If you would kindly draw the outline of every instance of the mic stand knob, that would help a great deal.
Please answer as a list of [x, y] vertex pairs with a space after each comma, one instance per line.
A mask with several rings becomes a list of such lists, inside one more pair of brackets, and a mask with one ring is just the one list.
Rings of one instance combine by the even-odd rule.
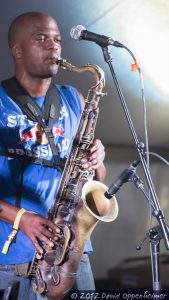
[[147, 234], [142, 241], [141, 241], [139, 245], [136, 246], [136, 250], [139, 251], [141, 250], [142, 246], [147, 239]]

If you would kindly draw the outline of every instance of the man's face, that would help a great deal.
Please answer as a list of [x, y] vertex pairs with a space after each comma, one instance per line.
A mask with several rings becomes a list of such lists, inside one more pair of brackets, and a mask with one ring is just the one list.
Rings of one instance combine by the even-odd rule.
[[24, 24], [23, 29], [20, 34], [19, 45], [21, 52], [19, 59], [19, 66], [21, 66], [24, 73], [32, 77], [46, 78], [51, 77], [57, 73], [58, 67], [54, 61], [57, 57], [60, 57], [61, 51], [61, 47], [60, 43], [61, 39], [59, 30], [56, 23], [52, 17], [44, 16], [40, 18], [35, 18], [31, 21]]

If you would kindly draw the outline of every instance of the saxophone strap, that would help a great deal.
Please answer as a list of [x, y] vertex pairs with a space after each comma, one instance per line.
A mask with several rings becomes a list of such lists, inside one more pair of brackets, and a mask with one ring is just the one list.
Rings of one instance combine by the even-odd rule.
[[55, 162], [49, 161], [48, 160], [35, 157], [26, 156], [25, 158], [25, 156], [14, 153], [2, 151], [0, 151], [0, 155], [8, 157], [13, 159], [17, 159], [25, 162], [26, 163], [33, 163], [39, 165], [48, 166], [46, 167], [56, 168], [56, 167], [60, 168], [62, 169], [64, 165], [64, 160], [62, 160], [61, 165], [57, 164], [57, 166]]
[[[27, 92], [20, 84], [16, 78], [17, 77], [12, 77], [12, 78], [2, 81], [2, 85], [4, 89], [8, 95], [21, 109], [27, 116], [31, 121], [38, 122], [45, 132], [50, 145], [54, 160], [54, 163], [47, 160], [38, 158], [34, 158], [26, 156], [20, 156], [20, 155], [4, 151], [0, 151], [0, 155], [6, 156], [12, 158], [21, 160], [20, 169], [20, 177], [17, 191], [16, 195], [16, 199], [15, 206], [20, 207], [22, 192], [23, 181], [23, 177], [25, 166], [29, 162], [42, 165], [60, 169], [61, 170], [63, 169], [65, 161], [59, 157], [59, 150], [58, 146], [54, 142], [54, 136], [52, 131], [52, 127], [55, 122], [59, 119], [60, 107], [60, 97], [58, 92], [56, 88], [51, 84], [45, 96], [44, 107], [44, 111], [40, 109], [40, 108], [35, 102], [32, 98]], [[15, 243], [16, 237], [12, 239], [12, 243]]]
[[[16, 77], [12, 77], [12, 78], [2, 81], [2, 85], [4, 89], [7, 93], [12, 99], [21, 109], [28, 117], [31, 121], [38, 122], [43, 129], [46, 135], [50, 145], [54, 160], [54, 164], [47, 160], [38, 158], [31, 158], [26, 155], [25, 160], [34, 163], [56, 168], [63, 169], [65, 162], [59, 156], [59, 150], [58, 146], [54, 142], [54, 136], [52, 131], [52, 127], [55, 122], [59, 119], [60, 107], [60, 97], [59, 93], [52, 83], [46, 94], [44, 104], [44, 111], [38, 106], [32, 98], [27, 92], [20, 84]], [[21, 159], [21, 156], [7, 152], [6, 151], [8, 157], [19, 159]], [[0, 155], [4, 155], [5, 151], [0, 151]]]

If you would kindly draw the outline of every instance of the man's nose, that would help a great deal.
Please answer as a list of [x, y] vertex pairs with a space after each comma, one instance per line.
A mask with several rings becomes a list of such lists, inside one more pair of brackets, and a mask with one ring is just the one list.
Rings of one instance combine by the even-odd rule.
[[55, 40], [55, 39], [50, 38], [47, 42], [46, 46], [48, 50], [49, 49], [56, 49], [56, 50], [60, 48], [60, 42]]

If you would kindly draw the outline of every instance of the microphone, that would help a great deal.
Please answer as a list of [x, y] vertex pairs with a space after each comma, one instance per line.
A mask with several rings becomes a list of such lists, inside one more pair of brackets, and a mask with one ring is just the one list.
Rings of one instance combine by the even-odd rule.
[[130, 164], [128, 168], [123, 171], [120, 175], [112, 184], [104, 194], [105, 197], [109, 199], [111, 199], [117, 192], [120, 188], [125, 182], [129, 181], [129, 180], [135, 171], [137, 166], [140, 162], [140, 160], [136, 160], [138, 161], [135, 161], [131, 164]]
[[80, 25], [76, 25], [72, 27], [70, 31], [70, 35], [73, 39], [78, 40], [85, 40], [92, 41], [102, 46], [106, 46], [111, 45], [117, 47], [124, 47], [124, 45], [118, 42], [113, 40], [113, 39], [103, 35], [97, 34], [93, 32], [88, 31], [84, 26]]

